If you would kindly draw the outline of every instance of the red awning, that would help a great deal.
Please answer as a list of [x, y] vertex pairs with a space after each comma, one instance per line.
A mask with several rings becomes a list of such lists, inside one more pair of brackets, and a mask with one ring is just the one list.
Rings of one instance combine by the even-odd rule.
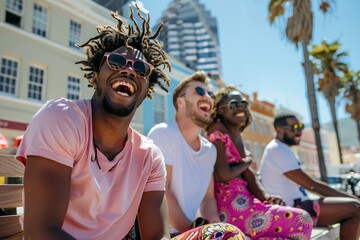
[[21, 136], [17, 136], [13, 138], [13, 147], [15, 148], [19, 147], [20, 143], [23, 138], [23, 135], [19, 135]]
[[7, 139], [0, 133], [0, 149], [7, 148], [9, 147]]

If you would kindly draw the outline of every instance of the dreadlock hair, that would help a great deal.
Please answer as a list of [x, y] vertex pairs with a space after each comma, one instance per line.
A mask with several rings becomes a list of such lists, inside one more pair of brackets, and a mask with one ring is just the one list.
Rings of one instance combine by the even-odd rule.
[[206, 73], [202, 71], [197, 71], [199, 72], [196, 72], [192, 75], [187, 77], [181, 82], [179, 84], [175, 89], [173, 95], [173, 105], [176, 111], [178, 110], [178, 105], [177, 107], [176, 101], [178, 97], [182, 96], [188, 86], [188, 83], [191, 82], [201, 82], [207, 84], [209, 83], [209, 81]]
[[[171, 72], [171, 65], [167, 58], [166, 54], [162, 49], [163, 43], [157, 40], [156, 40], [163, 26], [162, 22], [153, 36], [149, 26], [150, 19], [150, 14], [147, 14], [147, 20], [141, 15], [139, 7], [136, 4], [137, 14], [143, 21], [141, 30], [138, 24], [134, 18], [133, 10], [130, 4], [130, 18], [134, 25], [123, 25], [123, 22], [116, 12], [111, 12], [112, 17], [117, 20], [117, 29], [109, 25], [97, 26], [96, 29], [99, 34], [82, 44], [76, 44], [76, 47], [83, 48], [87, 56], [87, 60], [78, 61], [76, 64], [83, 64], [80, 69], [85, 72], [84, 77], [88, 79], [89, 83], [88, 86], [93, 88], [93, 75], [95, 72], [99, 72], [101, 62], [106, 52], [111, 52], [123, 46], [138, 49], [144, 56], [147, 62], [153, 65], [154, 69], [149, 77], [149, 89], [147, 95], [151, 100], [151, 93], [155, 92], [155, 85], [158, 84], [160, 88], [166, 92], [168, 92], [167, 87], [170, 87], [170, 80], [163, 70], [166, 68]], [[162, 69], [159, 68], [160, 65], [164, 65]], [[164, 82], [160, 81], [161, 78]], [[162, 83], [165, 82], [166, 86]]]
[[[240, 93], [240, 92], [236, 87], [228, 85], [222, 88], [216, 92], [214, 99], [214, 106], [211, 114], [212, 118], [212, 123], [218, 121], [223, 121], [223, 117], [218, 111], [221, 105], [229, 99], [229, 96], [230, 92], [236, 91]], [[251, 124], [252, 120], [252, 116], [249, 109], [246, 109], [245, 112], [246, 117], [246, 121], [244, 125], [240, 126], [239, 130], [240, 134], [245, 128]], [[249, 104], [247, 100], [243, 97], [242, 100], [243, 101]], [[207, 130], [211, 125], [210, 123], [207, 127]]]
[[274, 122], [273, 124], [275, 129], [277, 129], [277, 127], [284, 126], [288, 125], [287, 124], [287, 119], [290, 118], [296, 118], [296, 116], [292, 114], [286, 113], [280, 113], [275, 116]]

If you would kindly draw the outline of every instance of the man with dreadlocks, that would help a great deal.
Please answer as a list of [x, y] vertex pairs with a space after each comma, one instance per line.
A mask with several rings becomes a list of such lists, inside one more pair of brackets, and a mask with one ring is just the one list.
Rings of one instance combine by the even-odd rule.
[[171, 67], [159, 41], [155, 40], [161, 28], [153, 35], [150, 30], [149, 21], [138, 13], [143, 22], [141, 31], [134, 18], [131, 10], [130, 17], [135, 26], [124, 26], [116, 13], [112, 13], [113, 18], [117, 20], [117, 28], [106, 26], [97, 27], [98, 35], [80, 46], [86, 50], [87, 59], [79, 62], [86, 73], [85, 76], [95, 91], [91, 100], [70, 100], [60, 98], [48, 101], [35, 115], [25, 134], [15, 158], [25, 163], [24, 214], [22, 221], [25, 239], [125, 239], [129, 239], [131, 230], [137, 216], [142, 239], [160, 239], [169, 237], [166, 208], [164, 197], [166, 172], [162, 153], [151, 141], [131, 128], [130, 123], [136, 110], [147, 96], [150, 98], [156, 84], [166, 91], [162, 79], [169, 87], [169, 79], [158, 66]]

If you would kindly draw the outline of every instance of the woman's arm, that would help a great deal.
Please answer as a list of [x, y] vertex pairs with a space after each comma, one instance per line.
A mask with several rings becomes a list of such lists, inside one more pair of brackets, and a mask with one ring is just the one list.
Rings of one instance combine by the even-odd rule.
[[249, 168], [242, 174], [243, 178], [247, 183], [248, 184], [247, 187], [252, 194], [261, 201], [264, 201], [268, 199], [269, 197], [265, 190], [257, 178], [253, 170]]
[[[243, 161], [240, 163], [234, 166], [230, 166], [228, 162], [228, 158], [226, 152], [226, 148], [225, 143], [218, 139], [213, 142], [217, 150], [217, 154], [216, 161], [214, 168], [214, 174], [217, 180], [221, 181], [222, 182], [226, 182], [230, 180], [235, 177], [237, 177], [245, 170], [250, 166], [251, 162], [252, 161]], [[220, 131], [220, 132], [229, 134], [227, 130], [224, 125], [220, 122], [216, 122], [209, 128], [208, 133], [208, 135], [215, 131]]]
[[274, 204], [285, 205], [285, 202], [278, 196], [273, 196], [268, 194], [265, 190], [263, 186], [256, 176], [255, 172], [250, 168], [248, 168], [242, 175], [244, 180], [246, 181], [248, 185], [247, 186], [248, 190], [258, 199], [262, 202], [266, 201], [270, 204]]
[[237, 177], [246, 170], [250, 166], [251, 162], [252, 161], [243, 161], [238, 164], [234, 166], [230, 166], [228, 162], [225, 145], [222, 141], [218, 140], [212, 143], [216, 146], [217, 152], [217, 156], [214, 171], [215, 175], [218, 180], [222, 182], [226, 182], [232, 179], [233, 178]]

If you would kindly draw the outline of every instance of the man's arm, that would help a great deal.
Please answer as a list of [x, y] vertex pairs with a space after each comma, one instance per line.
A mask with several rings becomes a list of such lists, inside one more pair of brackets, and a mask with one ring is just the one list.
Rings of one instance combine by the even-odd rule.
[[25, 202], [24, 209], [24, 235], [25, 239], [75, 239], [61, 229], [67, 211], [69, 199], [70, 185], [72, 168], [58, 163], [49, 159], [37, 156], [28, 156], [27, 163], [25, 170], [24, 181]]
[[318, 194], [322, 196], [343, 197], [352, 197], [353, 199], [353, 196], [347, 194], [341, 191], [339, 191], [331, 187], [325, 183], [321, 181], [316, 180], [300, 169], [296, 169], [296, 170], [289, 171], [284, 173], [285, 176], [299, 185], [310, 191]]
[[165, 196], [165, 192], [161, 191], [154, 191], [150, 192], [145, 192], [143, 195], [138, 212], [138, 220], [141, 237], [141, 239], [147, 240], [156, 239], [170, 239], [167, 204]]
[[[169, 217], [170, 223], [171, 225], [180, 232], [184, 232], [190, 229], [190, 228], [192, 221], [186, 217], [186, 216], [182, 210], [177, 200], [170, 187], [172, 175], [172, 166], [168, 165], [166, 165], [166, 169], [167, 173], [166, 178], [166, 197], [169, 208], [169, 213], [170, 219]], [[191, 201], [191, 199], [188, 200]]]
[[206, 219], [211, 223], [216, 223], [220, 222], [219, 214], [218, 213], [217, 204], [214, 193], [214, 179], [212, 175], [211, 177], [208, 189], [200, 206], [200, 213], [202, 217]]

